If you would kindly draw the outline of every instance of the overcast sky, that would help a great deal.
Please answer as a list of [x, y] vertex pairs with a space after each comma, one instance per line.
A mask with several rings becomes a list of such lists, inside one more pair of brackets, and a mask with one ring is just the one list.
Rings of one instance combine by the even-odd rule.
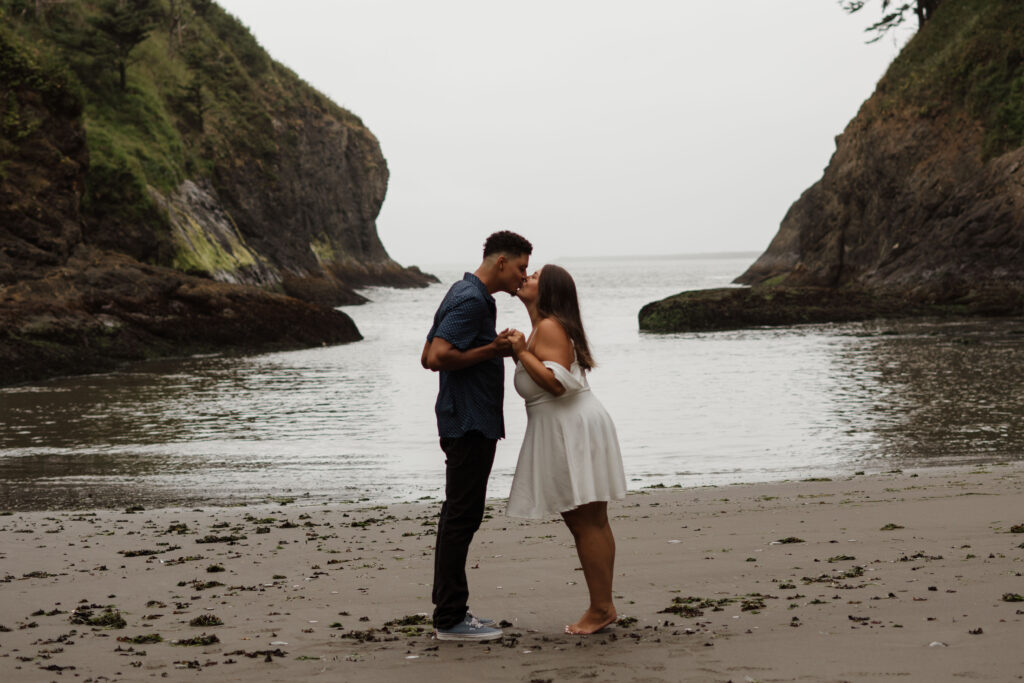
[[790, 204], [820, 176], [834, 150], [834, 139], [856, 113], [898, 50], [893, 38], [866, 46], [863, 28], [877, 18], [876, 6], [848, 17], [834, 0], [630, 0], [520, 0], [511, 3], [480, 0], [217, 0], [248, 26], [270, 55], [361, 118], [379, 139], [392, 176], [377, 228], [387, 251], [402, 264], [467, 263], [477, 261], [483, 237], [495, 229], [514, 229], [535, 242], [535, 262], [565, 256], [669, 254], [764, 249]]

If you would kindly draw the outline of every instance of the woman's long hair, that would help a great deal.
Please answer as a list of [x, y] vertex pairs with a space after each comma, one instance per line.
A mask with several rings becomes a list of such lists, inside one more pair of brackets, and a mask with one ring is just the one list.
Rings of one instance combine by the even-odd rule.
[[574, 344], [578, 363], [583, 370], [590, 371], [595, 365], [583, 326], [575, 283], [570, 274], [563, 268], [557, 265], [549, 264], [543, 267], [540, 273], [538, 284], [538, 292], [537, 311], [542, 318], [551, 318], [561, 324]]

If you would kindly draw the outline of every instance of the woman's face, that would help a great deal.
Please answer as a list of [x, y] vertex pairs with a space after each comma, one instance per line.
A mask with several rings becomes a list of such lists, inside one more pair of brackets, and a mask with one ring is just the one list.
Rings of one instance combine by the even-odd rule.
[[525, 304], [529, 304], [535, 302], [538, 296], [538, 281], [542, 270], [538, 270], [528, 276], [517, 292], [516, 296], [522, 300]]

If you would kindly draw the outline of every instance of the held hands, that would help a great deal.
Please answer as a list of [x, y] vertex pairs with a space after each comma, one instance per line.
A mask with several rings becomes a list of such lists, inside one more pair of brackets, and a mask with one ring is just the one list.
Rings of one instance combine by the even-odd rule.
[[497, 357], [506, 357], [514, 354], [513, 341], [517, 338], [522, 341], [522, 333], [512, 329], [505, 329], [490, 343], [468, 349], [464, 351], [453, 346], [446, 340], [440, 337], [436, 337], [425, 343], [421, 356], [421, 364], [424, 368], [434, 371], [457, 371]]
[[512, 355], [518, 360], [518, 355], [526, 349], [526, 338], [524, 334], [517, 330], [513, 329], [509, 331], [509, 338], [512, 348]]
[[515, 330], [507, 328], [500, 332], [492, 343], [499, 356], [506, 357], [513, 354], [513, 350], [511, 338]]
[[507, 328], [500, 332], [492, 343], [499, 355], [505, 357], [510, 356], [517, 357], [518, 353], [525, 348], [525, 337], [522, 332], [512, 328]]

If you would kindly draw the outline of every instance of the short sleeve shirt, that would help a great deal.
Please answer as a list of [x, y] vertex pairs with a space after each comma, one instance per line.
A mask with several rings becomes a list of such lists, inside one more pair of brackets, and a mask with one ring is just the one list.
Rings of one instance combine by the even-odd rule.
[[[439, 372], [439, 390], [435, 407], [439, 436], [443, 438], [458, 438], [472, 431], [480, 431], [486, 438], [499, 439], [505, 436], [502, 410], [504, 389], [504, 358], [496, 357], [459, 370]], [[481, 280], [471, 273], [466, 273], [463, 279], [453, 284], [439, 306], [427, 337], [428, 342], [439, 336], [461, 351], [489, 344], [496, 338], [496, 303]]]

